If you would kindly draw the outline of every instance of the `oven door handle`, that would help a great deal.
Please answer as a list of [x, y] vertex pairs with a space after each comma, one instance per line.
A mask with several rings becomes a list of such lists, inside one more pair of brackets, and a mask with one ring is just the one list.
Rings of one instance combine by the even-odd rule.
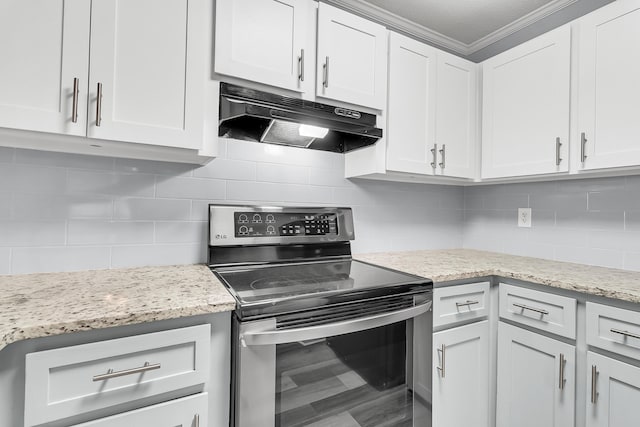
[[428, 302], [409, 308], [367, 317], [321, 325], [292, 329], [249, 332], [240, 335], [240, 341], [243, 346], [273, 345], [310, 340], [345, 334], [370, 329], [387, 325], [409, 319], [420, 315], [428, 311], [432, 304], [432, 300]]

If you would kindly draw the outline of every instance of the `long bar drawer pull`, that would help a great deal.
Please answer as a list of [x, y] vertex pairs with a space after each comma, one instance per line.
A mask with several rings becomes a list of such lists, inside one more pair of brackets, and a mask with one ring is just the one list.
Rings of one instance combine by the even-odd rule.
[[565, 379], [565, 368], [566, 360], [564, 354], [561, 353], [559, 357], [559, 389], [563, 390], [564, 389]]
[[436, 350], [441, 354], [441, 366], [437, 366], [437, 370], [439, 370], [441, 374], [441, 378], [445, 378], [445, 353], [446, 349], [445, 344], [442, 344], [440, 349]]
[[533, 311], [539, 313], [543, 315], [547, 315], [550, 313], [546, 310], [545, 310], [533, 307], [527, 306], [526, 305], [517, 303], [513, 303], [513, 306], [526, 310]]
[[94, 376], [93, 379], [94, 382], [107, 380], [113, 378], [141, 373], [148, 371], [159, 369], [162, 367], [160, 363], [153, 364], [149, 364], [149, 362], [145, 362], [145, 364], [141, 367], [133, 368], [115, 372], [111, 369], [108, 370], [107, 373]]
[[479, 304], [479, 301], [472, 301], [468, 300], [465, 302], [456, 302], [456, 307], [470, 306], [472, 305]]
[[627, 337], [635, 338], [636, 339], [640, 339], [640, 335], [619, 329], [612, 328], [609, 330], [613, 333], [619, 334], [624, 336]]
[[592, 365], [591, 370], [591, 403], [596, 404], [598, 395], [597, 390], [597, 378], [598, 374], [597, 367], [596, 365]]

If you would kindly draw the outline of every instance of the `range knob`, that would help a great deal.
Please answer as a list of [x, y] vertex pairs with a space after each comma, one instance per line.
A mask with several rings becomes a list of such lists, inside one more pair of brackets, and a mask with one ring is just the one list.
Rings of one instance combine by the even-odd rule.
[[248, 221], [248, 216], [245, 214], [240, 214], [238, 218], [238, 223], [247, 223]]
[[272, 225], [268, 225], [266, 229], [266, 234], [269, 235], [275, 235], [276, 233], [275, 227]]
[[255, 223], [260, 223], [262, 222], [262, 218], [260, 214], [254, 214], [252, 218], [252, 222]]
[[248, 234], [248, 227], [243, 225], [244, 226], [240, 226], [238, 232], [239, 230], [239, 234], [244, 235]]
[[275, 223], [275, 218], [273, 214], [267, 214], [265, 222], [268, 223]]

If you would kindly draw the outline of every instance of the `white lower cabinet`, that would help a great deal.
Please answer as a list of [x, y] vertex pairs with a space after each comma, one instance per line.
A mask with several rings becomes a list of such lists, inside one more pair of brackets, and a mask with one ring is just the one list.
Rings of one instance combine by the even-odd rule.
[[484, 321], [442, 331], [433, 335], [433, 425], [439, 427], [464, 427], [468, 426], [481, 427], [489, 427], [489, 368], [489, 321]]
[[574, 426], [575, 412], [575, 346], [501, 322], [498, 323], [498, 355], [497, 402], [496, 425], [500, 427], [569, 427]]
[[207, 393], [200, 393], [200, 394], [159, 404], [85, 423], [75, 425], [74, 427], [120, 427], [143, 426], [166, 427], [204, 427], [208, 425], [208, 414]]

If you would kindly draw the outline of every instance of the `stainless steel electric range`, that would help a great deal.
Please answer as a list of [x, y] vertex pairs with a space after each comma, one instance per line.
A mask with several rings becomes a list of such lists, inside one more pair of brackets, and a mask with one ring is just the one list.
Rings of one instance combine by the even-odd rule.
[[346, 427], [399, 426], [431, 426], [430, 375], [431, 364], [430, 329], [433, 284], [430, 280], [351, 259], [350, 241], [355, 238], [351, 208], [274, 207], [209, 205], [209, 265], [237, 301], [233, 322], [232, 371], [232, 427], [299, 426], [330, 423]]

